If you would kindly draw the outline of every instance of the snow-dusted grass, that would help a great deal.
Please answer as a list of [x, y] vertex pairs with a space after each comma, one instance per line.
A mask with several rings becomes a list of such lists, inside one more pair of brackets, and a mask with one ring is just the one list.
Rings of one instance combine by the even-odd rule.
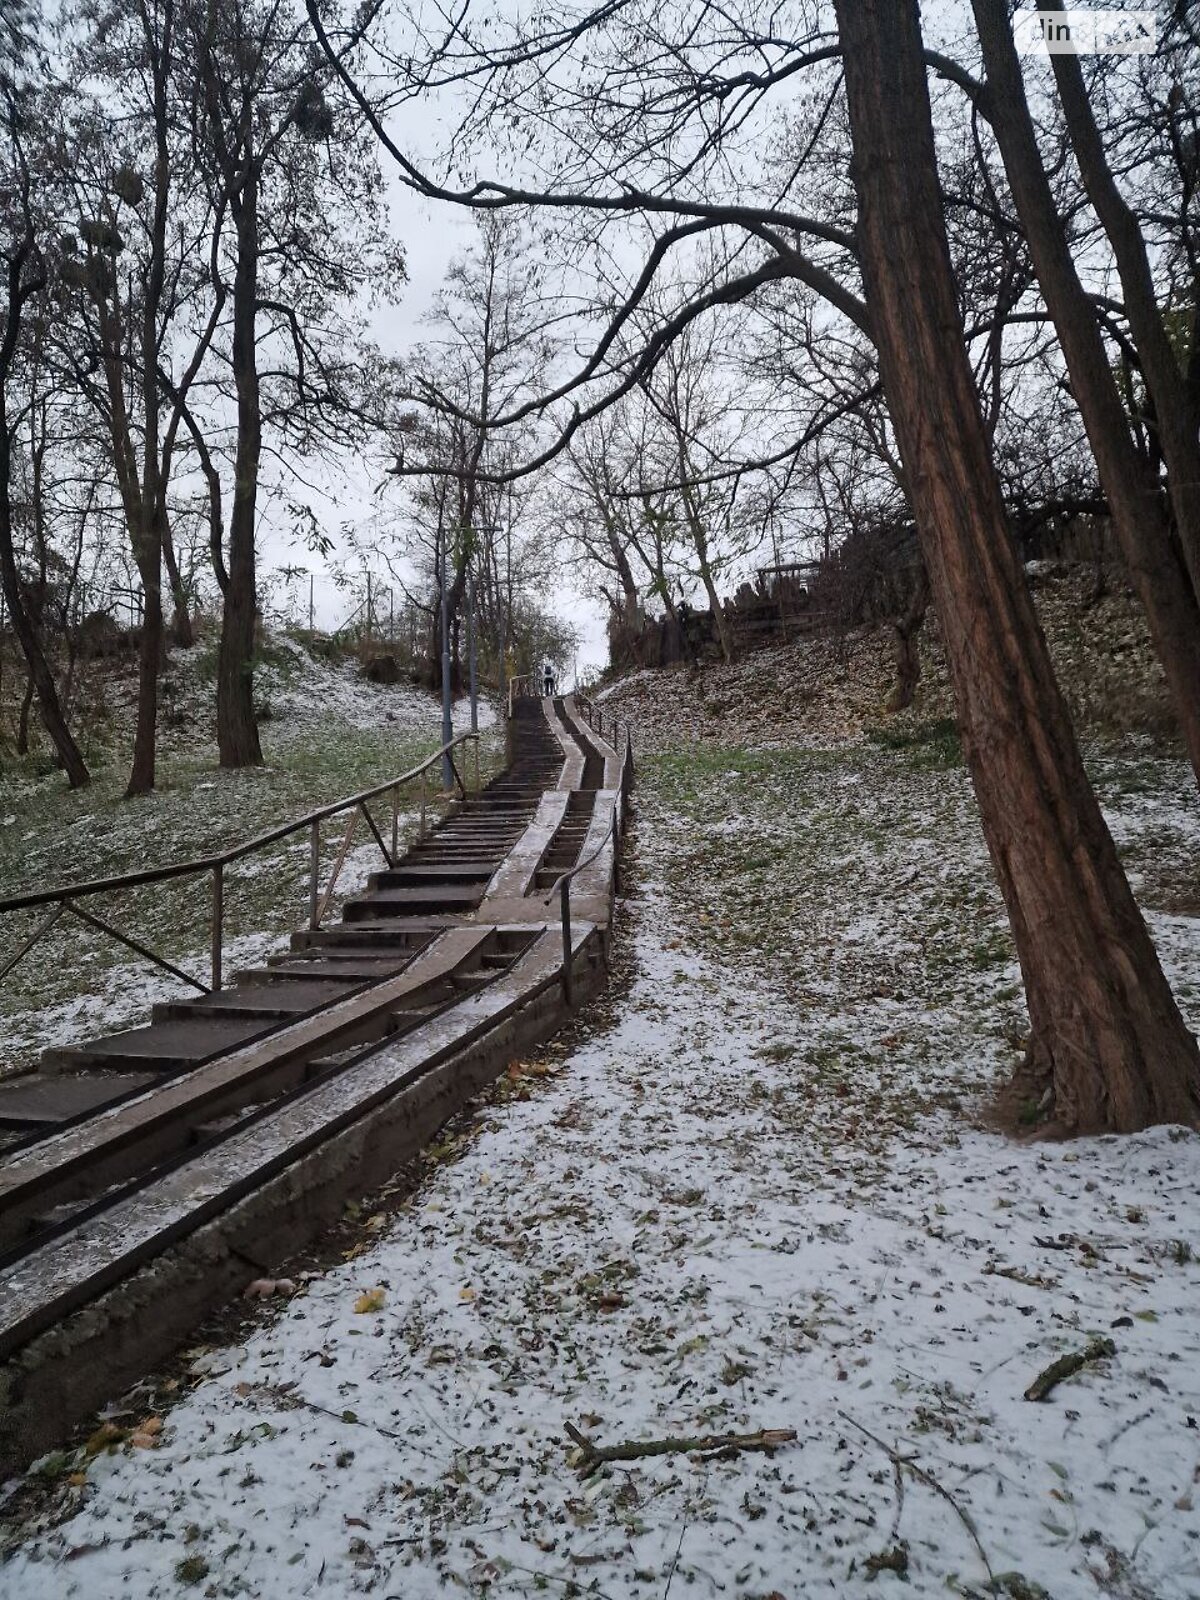
[[[979, 1097], [1009, 1063], [1019, 1020], [1015, 974], [962, 770], [927, 750], [863, 747], [832, 753], [717, 751], [641, 760], [635, 873], [622, 946], [631, 970], [578, 1039], [518, 1069], [439, 1147], [411, 1200], [378, 1202], [348, 1260], [313, 1279], [237, 1343], [198, 1353], [176, 1404], [152, 1383], [115, 1412], [120, 1428], [163, 1416], [140, 1440], [46, 1464], [59, 1484], [0, 1572], [4, 1600], [82, 1597], [384, 1595], [420, 1600], [449, 1593], [768, 1597], [942, 1594], [1189, 1600], [1200, 1593], [1200, 1530], [1192, 1503], [1200, 1460], [1200, 1244], [1194, 1211], [1200, 1139], [1179, 1129], [1054, 1147], [1015, 1144], [978, 1127]], [[1176, 763], [1112, 764], [1098, 775], [1135, 871], [1148, 873], [1162, 853], [1194, 876], [1200, 849], [1200, 805]], [[648, 1458], [583, 1481], [562, 1433], [568, 1420], [600, 1442], [793, 1427], [798, 1440], [772, 1456]], [[1200, 1019], [1195, 920], [1151, 914], [1193, 1025]], [[1117, 1352], [1032, 1404], [1023, 1390], [1053, 1358], [1109, 1336]]]
[[[440, 707], [434, 698], [407, 686], [378, 686], [363, 680], [354, 661], [326, 663], [286, 638], [273, 645], [256, 678], [260, 703], [271, 711], [260, 727], [265, 765], [237, 772], [219, 769], [211, 729], [211, 651], [177, 652], [171, 663], [156, 792], [133, 802], [122, 798], [128, 772], [114, 761], [99, 768], [91, 787], [73, 794], [57, 772], [40, 778], [12, 772], [0, 780], [0, 896], [205, 856], [409, 769], [440, 746]], [[29, 1066], [41, 1050], [147, 1018], [149, 1003], [189, 991], [114, 942], [66, 919], [0, 984], [0, 1021], [5, 1037], [0, 1072]], [[307, 912], [308, 836], [298, 835], [231, 867], [226, 882], [227, 974], [281, 947]], [[210, 881], [200, 876], [100, 899], [88, 908], [203, 980], [208, 964]], [[338, 902], [383, 862], [362, 821], [339, 881]], [[7, 916], [0, 927], [0, 963], [34, 930], [44, 911]], [[323, 872], [331, 868], [349, 818], [343, 815], [323, 829]], [[416, 831], [416, 786], [402, 794], [402, 838]], [[489, 732], [483, 759], [484, 777], [501, 759], [495, 734]], [[469, 728], [469, 706], [460, 702], [454, 713], [455, 733]], [[375, 812], [386, 839], [391, 823], [387, 797]], [[480, 725], [494, 729], [494, 710], [485, 704]]]

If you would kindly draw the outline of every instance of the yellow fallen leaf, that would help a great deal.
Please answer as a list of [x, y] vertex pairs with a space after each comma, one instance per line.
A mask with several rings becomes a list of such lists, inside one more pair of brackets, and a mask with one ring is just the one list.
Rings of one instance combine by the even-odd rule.
[[468, 1285], [460, 1290], [459, 1297], [460, 1301], [473, 1301], [476, 1297], [476, 1290]]
[[371, 1314], [382, 1309], [386, 1300], [385, 1291], [381, 1288], [374, 1288], [359, 1295], [354, 1304], [354, 1310], [356, 1314]]
[[126, 1431], [110, 1421], [105, 1421], [87, 1441], [84, 1448], [87, 1455], [92, 1456], [123, 1441], [126, 1437]]

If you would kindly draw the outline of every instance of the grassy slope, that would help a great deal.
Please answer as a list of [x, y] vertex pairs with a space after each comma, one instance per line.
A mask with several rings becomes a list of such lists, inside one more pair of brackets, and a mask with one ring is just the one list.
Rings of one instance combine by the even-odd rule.
[[[272, 708], [261, 729], [265, 761], [261, 768], [227, 772], [217, 767], [211, 724], [211, 653], [201, 648], [194, 657], [176, 656], [171, 665], [170, 723], [163, 730], [158, 789], [147, 798], [126, 801], [124, 762], [102, 756], [90, 788], [73, 794], [56, 772], [36, 777], [33, 763], [15, 763], [0, 780], [0, 894], [190, 859], [231, 845], [321, 805], [378, 783], [415, 765], [440, 744], [439, 709], [433, 700], [407, 688], [381, 688], [359, 681], [352, 664], [322, 664], [285, 647], [273, 651], [260, 675], [259, 698]], [[164, 975], [162, 982], [127, 950], [75, 923], [63, 922], [0, 986], [0, 1016], [7, 1038], [2, 1067], [28, 1066], [41, 1046], [143, 1017], [149, 1002], [181, 989]], [[306, 911], [308, 835], [300, 835], [231, 868], [226, 884], [227, 972], [281, 944]], [[201, 978], [206, 974], [210, 885], [199, 877], [102, 898], [96, 912]], [[338, 888], [350, 889], [381, 862], [362, 822]], [[3, 947], [7, 959], [43, 914], [37, 911], [4, 918]], [[328, 872], [345, 828], [346, 818], [325, 827], [322, 856]], [[412, 833], [416, 788], [401, 797], [403, 833]], [[387, 800], [375, 814], [385, 837], [391, 822]], [[127, 722], [118, 712], [106, 734], [114, 740]]]
[[[696, 907], [695, 940], [700, 951], [732, 965], [746, 963], [821, 1022], [820, 1044], [807, 1049], [803, 1076], [871, 1071], [885, 1084], [901, 1043], [905, 1060], [903, 1103], [911, 1111], [939, 1097], [936, 1070], [924, 1095], [914, 1094], [911, 1067], [971, 1057], [977, 1070], [973, 1084], [956, 1075], [954, 1098], [967, 1086], [983, 1092], [1014, 1060], [1025, 1026], [1019, 973], [1004, 911], [988, 865], [967, 776], [952, 740], [936, 725], [928, 736], [844, 746], [834, 751], [758, 750], [709, 745], [651, 755], [640, 764], [642, 821], [669, 839], [666, 873], [670, 889]], [[1200, 802], [1185, 762], [1140, 752], [1094, 756], [1092, 774], [1184, 1009], [1200, 1023], [1200, 989], [1183, 956], [1195, 936], [1195, 919], [1175, 914], [1200, 880]], [[891, 1114], [908, 1115], [898, 1101]]]

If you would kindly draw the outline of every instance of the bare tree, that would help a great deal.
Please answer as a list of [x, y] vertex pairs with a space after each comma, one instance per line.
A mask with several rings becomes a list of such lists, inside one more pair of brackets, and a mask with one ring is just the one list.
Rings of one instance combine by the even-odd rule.
[[1121, 284], [1125, 312], [1153, 408], [1154, 427], [1160, 440], [1177, 535], [1196, 599], [1200, 602], [1200, 411], [1169, 335], [1157, 293], [1146, 244], [1137, 217], [1119, 189], [1109, 164], [1085, 84], [1079, 57], [1055, 54], [1051, 58], [1069, 133], [1089, 198], [1111, 244]]
[[943, 632], [964, 741], [990, 852], [1016, 939], [1033, 1027], [1027, 1069], [1035, 1094], [1044, 1092], [1064, 1130], [1135, 1129], [1157, 1121], [1195, 1122], [1200, 1106], [1200, 1055], [1179, 1014], [1088, 780], [1019, 565], [966, 356], [944, 227], [916, 0], [837, 0], [852, 130], [864, 277], [887, 398], [903, 456]]
[[1080, 281], [1044, 169], [1027, 100], [1005, 0], [973, 0], [988, 83], [987, 106], [1045, 299], [1059, 335], [1076, 402], [1080, 408], [1115, 527], [1171, 689], [1175, 708], [1196, 776], [1200, 782], [1200, 608], [1172, 542], [1170, 524], [1155, 470], [1136, 450], [1093, 306]]
[[[1175, 1005], [1088, 780], [1038, 623], [1005, 510], [965, 340], [936, 165], [927, 67], [915, 0], [838, 0], [839, 38], [806, 17], [792, 37], [750, 6], [741, 14], [701, 2], [693, 7], [638, 12], [635, 49], [624, 12], [619, 37], [604, 38], [607, 12], [539, 18], [537, 28], [511, 30], [500, 44], [457, 35], [422, 65], [421, 83], [471, 84], [482, 118], [498, 98], [509, 118], [531, 82], [542, 124], [568, 130], [571, 152], [551, 183], [471, 175], [458, 188], [432, 180], [363, 105], [407, 182], [426, 195], [478, 208], [537, 207], [547, 215], [666, 217], [645, 262], [573, 374], [540, 398], [544, 408], [571, 402], [555, 440], [523, 466], [535, 471], [606, 407], [644, 382], [672, 343], [709, 312], [744, 303], [781, 281], [800, 282], [873, 340], [944, 635], [964, 739], [987, 839], [1022, 963], [1033, 1032], [1026, 1080], [1064, 1131], [1137, 1128], [1156, 1121], [1195, 1122], [1200, 1101], [1200, 1058]], [[772, 194], [752, 190], [732, 140], [761, 129], [772, 92], [840, 58], [854, 148], [853, 193], [838, 179], [845, 167], [831, 160], [805, 200], [797, 193], [805, 162]], [[612, 353], [672, 252], [701, 232], [726, 240], [706, 281], [667, 307], [628, 359], [616, 364]], [[584, 37], [605, 83], [602, 99], [590, 80], [560, 89], [556, 116], [548, 116], [543, 63]], [[956, 62], [937, 59], [937, 72], [978, 92]], [[325, 48], [330, 44], [314, 2], [309, 14]]]
[[30, 155], [31, 134], [40, 110], [32, 87], [0, 72], [0, 161], [4, 165], [0, 186], [0, 269], [4, 278], [3, 321], [0, 325], [0, 576], [7, 608], [34, 687], [42, 719], [72, 787], [88, 784], [91, 775], [66, 720], [52, 670], [27, 602], [18, 563], [13, 515], [14, 443], [29, 402], [29, 392], [19, 387], [23, 339], [30, 317], [48, 313], [43, 299], [49, 280], [49, 218], [37, 216], [33, 196], [35, 178]]
[[[214, 286], [228, 299], [229, 325], [223, 344], [236, 398], [227, 551], [214, 551], [223, 603], [217, 698], [218, 742], [222, 766], [244, 766], [262, 760], [252, 696], [256, 624], [256, 545], [259, 490], [265, 438], [278, 429], [299, 450], [343, 446], [378, 419], [364, 393], [365, 370], [346, 342], [354, 331], [337, 321], [338, 308], [371, 288], [390, 293], [403, 274], [401, 256], [381, 239], [382, 192], [377, 165], [357, 123], [328, 92], [332, 73], [310, 51], [303, 13], [270, 0], [188, 0], [186, 23], [195, 94], [194, 144], [219, 227], [213, 251]], [[210, 449], [205, 470], [210, 486], [215, 539], [220, 515]]]

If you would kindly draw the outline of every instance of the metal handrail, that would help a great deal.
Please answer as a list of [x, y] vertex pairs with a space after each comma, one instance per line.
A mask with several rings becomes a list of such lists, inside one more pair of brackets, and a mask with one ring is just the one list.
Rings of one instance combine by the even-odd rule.
[[573, 697], [577, 706], [581, 709], [584, 719], [592, 730], [599, 732], [600, 736], [607, 739], [616, 748], [620, 741], [620, 729], [624, 729], [626, 741], [632, 741], [629, 721], [610, 715], [609, 727], [612, 737], [605, 731], [604, 714], [602, 709], [596, 705], [589, 695], [576, 690]]
[[559, 876], [544, 903], [548, 906], [557, 894], [560, 900], [560, 914], [562, 938], [562, 952], [561, 981], [565, 1003], [569, 1008], [573, 1003], [573, 962], [570, 889], [575, 877], [598, 858], [611, 838], [613, 842], [613, 858], [612, 879], [614, 893], [619, 893], [620, 871], [621, 816], [632, 771], [632, 739], [626, 725], [626, 738], [611, 821], [604, 834], [588, 856]]
[[547, 905], [569, 885], [577, 875], [593, 863], [603, 851], [610, 838], [619, 833], [619, 824], [617, 820], [620, 803], [619, 797], [614, 806], [613, 818], [603, 836], [591, 853], [574, 867], [559, 876], [551, 890], [546, 896], [543, 903]]
[[479, 735], [467, 731], [442, 747], [417, 767], [360, 793], [326, 805], [225, 851], [162, 867], [142, 869], [123, 875], [66, 885], [0, 900], [0, 914], [103, 892], [140, 886], [223, 867], [341, 811], [358, 806], [416, 778], [460, 743], [478, 739]]
[[[427, 831], [426, 771], [446, 756], [464, 801], [468, 790], [449, 753], [461, 744], [475, 742], [475, 789], [480, 789], [479, 733], [469, 731], [455, 737], [414, 768], [359, 793], [328, 804], [222, 851], [182, 862], [0, 899], [0, 915], [47, 906], [56, 907], [0, 970], [1, 982], [66, 912], [112, 938], [160, 968], [205, 993], [220, 991], [222, 983], [225, 867], [307, 828], [310, 834], [309, 928], [317, 929], [329, 905], [360, 816], [364, 818], [389, 867], [398, 859], [399, 791], [405, 784], [421, 778], [420, 839]], [[77, 900], [206, 873], [212, 873], [210, 932], [211, 983], [202, 982], [128, 934], [75, 905]], [[320, 826], [325, 819], [348, 810], [352, 813], [324, 894], [320, 896]], [[369, 809], [369, 801], [389, 792], [392, 797], [391, 847], [390, 851]]]
[[515, 701], [518, 697], [517, 685], [527, 683], [534, 683], [537, 677], [537, 673], [529, 672], [530, 673], [517, 674], [508, 680], [508, 717], [512, 719]]

